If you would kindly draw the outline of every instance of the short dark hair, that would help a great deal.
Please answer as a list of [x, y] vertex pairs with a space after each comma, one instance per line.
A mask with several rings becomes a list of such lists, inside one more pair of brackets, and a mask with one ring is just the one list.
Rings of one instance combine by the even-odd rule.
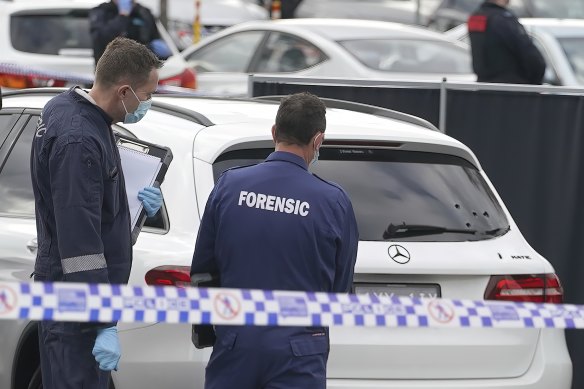
[[317, 132], [325, 132], [326, 128], [326, 108], [323, 102], [316, 96], [306, 91], [301, 93], [293, 94], [282, 99], [276, 116], [275, 129], [275, 137], [277, 142], [284, 142], [292, 144], [307, 145]]
[[123, 80], [127, 80], [132, 85], [139, 85], [146, 82], [152, 70], [161, 68], [163, 63], [151, 50], [144, 45], [140, 43], [130, 39], [122, 37], [117, 37], [108, 44], [103, 54], [97, 62], [95, 76], [95, 83], [108, 87], [114, 85]]

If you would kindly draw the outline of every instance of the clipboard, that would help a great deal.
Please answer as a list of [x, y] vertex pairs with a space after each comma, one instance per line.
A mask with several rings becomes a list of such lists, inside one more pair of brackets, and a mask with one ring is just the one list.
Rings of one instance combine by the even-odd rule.
[[127, 137], [115, 132], [116, 145], [120, 155], [130, 210], [131, 230], [132, 244], [136, 244], [135, 243], [147, 217], [146, 211], [143, 208], [141, 202], [137, 199], [138, 191], [148, 186], [159, 187], [164, 180], [167, 171], [173, 158], [170, 148]]

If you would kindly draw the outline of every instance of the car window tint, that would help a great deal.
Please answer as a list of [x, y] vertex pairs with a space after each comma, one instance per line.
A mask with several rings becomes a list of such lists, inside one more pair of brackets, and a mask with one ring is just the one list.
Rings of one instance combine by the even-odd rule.
[[32, 141], [37, 125], [38, 117], [31, 116], [9, 155], [7, 160], [0, 174], [0, 208], [0, 214], [5, 214], [21, 216], [34, 216], [34, 197], [32, 187], [30, 172], [30, 154]]
[[258, 72], [292, 72], [302, 70], [317, 64], [323, 61], [327, 58], [325, 54], [314, 45], [304, 40], [289, 34], [276, 33], [272, 33], [259, 53], [259, 57], [256, 67], [251, 71]]
[[12, 45], [16, 50], [26, 52], [53, 55], [67, 55], [89, 57], [93, 56], [92, 43], [89, 27], [89, 20], [86, 11], [76, 11], [65, 14], [15, 14], [10, 17], [10, 34]]
[[533, 17], [546, 18], [570, 18], [579, 19], [584, 18], [584, 2], [581, 0], [555, 0], [551, 1], [547, 0], [531, 0], [533, 11]]
[[186, 57], [187, 61], [199, 72], [246, 72], [250, 62], [257, 48], [265, 33], [260, 31], [252, 31], [238, 33], [224, 37], [192, 53]]
[[[476, 234], [454, 232], [406, 237], [395, 237], [391, 240], [434, 241], [452, 241], [485, 240], [506, 232], [510, 225], [499, 203], [478, 170], [468, 162], [458, 157], [432, 153], [400, 151], [374, 148], [338, 148], [322, 147], [319, 160], [311, 169], [318, 176], [339, 184], [350, 196], [356, 216], [361, 240], [382, 241], [384, 233], [390, 224], [396, 225], [403, 224], [441, 227], [457, 230], [477, 230]], [[263, 149], [231, 151], [220, 156], [213, 166], [215, 179], [226, 169], [260, 162], [273, 150]]]
[[338, 42], [362, 63], [366, 66], [379, 71], [409, 73], [467, 74], [472, 73], [470, 52], [466, 49], [455, 45], [438, 41], [406, 39], [400, 40], [374, 39], [376, 40], [351, 40]]
[[565, 54], [577, 80], [580, 84], [584, 84], [584, 39], [577, 37], [572, 38], [557, 38]]
[[6, 137], [16, 122], [18, 118], [18, 115], [8, 114], [0, 114], [0, 145], [1, 147]]
[[561, 81], [558, 76], [553, 66], [553, 62], [551, 61], [551, 57], [549, 52], [545, 48], [545, 47], [539, 39], [532, 37], [532, 41], [544, 58], [546, 63], [546, 67], [543, 82], [544, 84], [557, 85], [561, 85]]

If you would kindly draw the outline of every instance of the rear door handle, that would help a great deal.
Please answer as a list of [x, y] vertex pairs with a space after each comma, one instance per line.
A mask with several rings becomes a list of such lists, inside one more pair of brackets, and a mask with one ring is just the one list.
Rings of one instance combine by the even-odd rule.
[[38, 250], [38, 243], [37, 238], [33, 238], [28, 242], [26, 246], [28, 251], [32, 254], [36, 254]]

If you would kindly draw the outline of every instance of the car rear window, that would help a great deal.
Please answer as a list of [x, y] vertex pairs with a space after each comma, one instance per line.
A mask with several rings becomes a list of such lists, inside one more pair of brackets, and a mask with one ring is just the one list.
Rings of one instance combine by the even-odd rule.
[[378, 71], [408, 73], [418, 73], [461, 74], [472, 73], [470, 52], [466, 49], [451, 43], [429, 40], [401, 39], [362, 39], [358, 40], [349, 40], [337, 42], [367, 67]]
[[37, 13], [32, 14], [18, 13], [11, 16], [10, 23], [10, 33], [12, 45], [18, 51], [33, 53], [55, 55], [93, 56], [92, 43], [89, 28], [88, 14], [86, 10], [74, 10], [55, 14]]
[[[509, 224], [499, 203], [478, 170], [464, 159], [444, 154], [402, 151], [376, 148], [350, 147], [344, 148], [322, 147], [318, 162], [309, 169], [321, 177], [339, 184], [349, 195], [353, 204], [359, 228], [360, 239], [367, 241], [475, 241], [489, 239], [507, 232]], [[258, 163], [267, 157], [272, 149], [250, 149], [233, 151], [221, 155], [213, 165], [215, 181], [227, 169], [237, 166], [243, 166]], [[404, 225], [416, 228], [408, 232], [388, 237], [387, 231], [394, 231]]]

